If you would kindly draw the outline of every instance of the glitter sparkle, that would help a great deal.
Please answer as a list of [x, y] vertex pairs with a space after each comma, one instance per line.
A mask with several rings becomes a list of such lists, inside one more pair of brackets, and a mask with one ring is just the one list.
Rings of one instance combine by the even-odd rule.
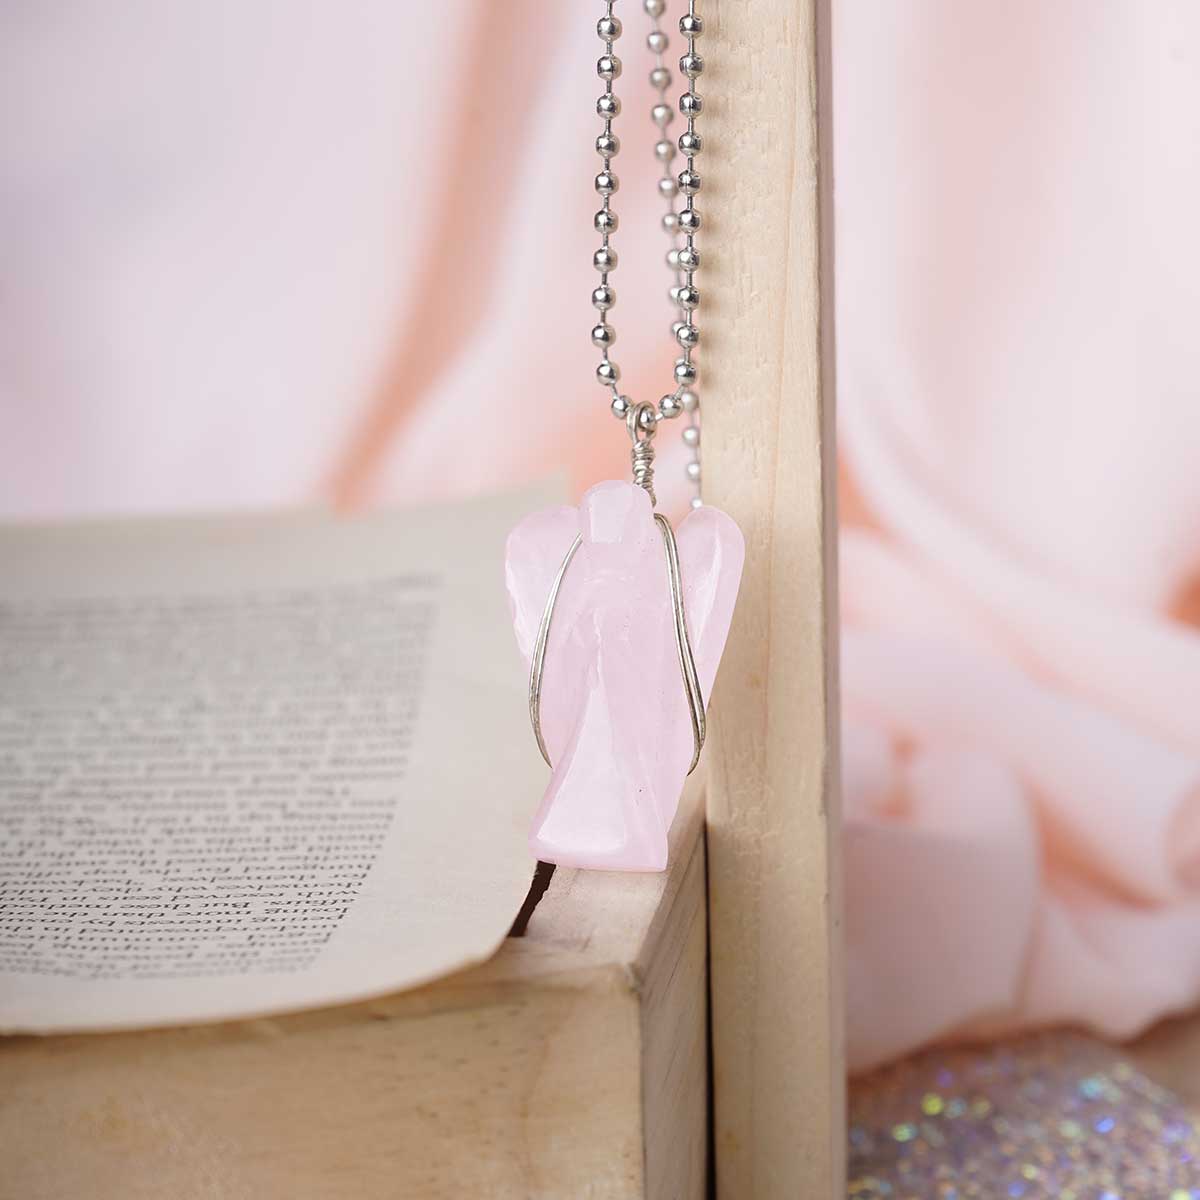
[[1173, 1095], [1141, 1074], [1112, 1047], [1073, 1034], [1043, 1035], [986, 1049], [930, 1052], [856, 1082], [851, 1093], [849, 1197], [853, 1200], [887, 1197], [896, 1200], [1200, 1200], [1200, 1127], [1184, 1105]]

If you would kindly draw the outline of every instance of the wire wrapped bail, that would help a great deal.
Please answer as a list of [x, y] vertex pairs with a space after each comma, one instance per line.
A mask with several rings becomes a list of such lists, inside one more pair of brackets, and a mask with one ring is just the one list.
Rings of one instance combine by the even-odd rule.
[[653, 484], [655, 451], [652, 440], [656, 432], [657, 413], [654, 405], [644, 401], [627, 410], [626, 417], [627, 428], [632, 442], [631, 456], [633, 483], [648, 492], [652, 506], [656, 506], [657, 502]]

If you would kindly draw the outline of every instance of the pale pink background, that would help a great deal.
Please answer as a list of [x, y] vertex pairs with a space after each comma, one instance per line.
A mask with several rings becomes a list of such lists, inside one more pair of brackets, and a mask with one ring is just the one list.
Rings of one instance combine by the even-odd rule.
[[[861, 1067], [942, 1035], [1071, 1019], [1122, 1036], [1200, 996], [1200, 179], [1200, 7], [1189, 0], [841, 1], [835, 21], [839, 361], [842, 453], [846, 828], [851, 1059]], [[384, 503], [483, 490], [567, 466], [577, 485], [625, 470], [625, 435], [605, 412], [590, 345], [593, 4], [230, 1], [54, 0], [0, 8], [0, 508], [8, 517], [335, 502]], [[671, 362], [639, 11], [628, 3], [616, 351], [632, 395], [654, 398]], [[680, 454], [664, 450], [663, 491], [681, 503]]]

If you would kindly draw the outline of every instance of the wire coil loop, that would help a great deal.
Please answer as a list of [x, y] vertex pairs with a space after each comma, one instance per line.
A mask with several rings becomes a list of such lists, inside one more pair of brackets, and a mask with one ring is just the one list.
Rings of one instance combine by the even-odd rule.
[[656, 430], [657, 413], [654, 405], [647, 402], [642, 402], [630, 408], [626, 415], [626, 424], [632, 442], [631, 457], [633, 483], [648, 492], [652, 506], [656, 506], [657, 502], [654, 486], [654, 464], [655, 452], [653, 441]]

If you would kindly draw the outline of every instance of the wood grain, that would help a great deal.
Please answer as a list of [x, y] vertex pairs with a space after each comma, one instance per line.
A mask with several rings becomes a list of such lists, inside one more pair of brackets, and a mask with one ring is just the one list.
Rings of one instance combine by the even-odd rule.
[[830, 181], [826, 117], [828, 9], [812, 0], [714, 0], [705, 6], [705, 136], [703, 292], [706, 311], [703, 384], [705, 498], [735, 516], [747, 538], [746, 567], [734, 625], [712, 702], [712, 727], [707, 749], [716, 1170], [721, 1200], [834, 1196], [844, 1191], [844, 1072], [838, 921], [835, 567]]
[[672, 868], [662, 876], [558, 871], [522, 939], [510, 939], [492, 960], [429, 986], [365, 1003], [271, 1019], [127, 1034], [0, 1039], [0, 1197], [40, 1200], [86, 1195], [91, 1200], [307, 1200], [458, 1200], [462, 1197], [703, 1200], [707, 1193], [707, 1068], [705, 982], [705, 867], [701, 799], [693, 788], [672, 831]]

